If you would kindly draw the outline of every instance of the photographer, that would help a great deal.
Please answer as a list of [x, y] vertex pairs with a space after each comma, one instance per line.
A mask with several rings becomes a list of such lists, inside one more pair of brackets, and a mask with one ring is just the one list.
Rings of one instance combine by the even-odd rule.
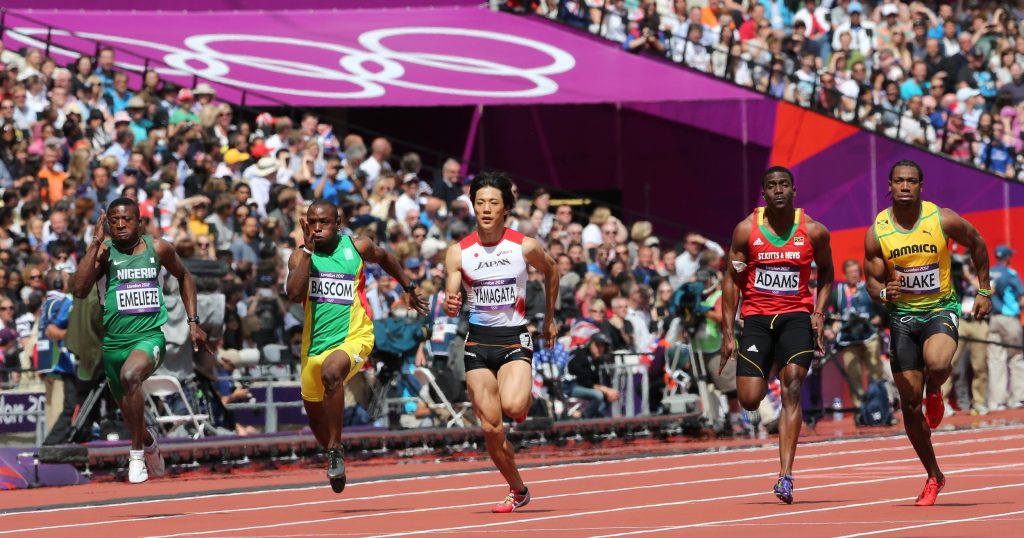
[[870, 381], [887, 378], [879, 356], [879, 340], [876, 328], [882, 323], [879, 311], [869, 296], [859, 263], [852, 259], [844, 262], [843, 269], [846, 280], [843, 284], [837, 286], [833, 294], [831, 307], [838, 319], [832, 326], [825, 329], [825, 339], [834, 340], [837, 354], [841, 358], [850, 390], [851, 402], [854, 407], [860, 406], [865, 390], [863, 371], [867, 371]]
[[729, 410], [729, 421], [734, 435], [743, 433], [743, 426], [740, 420], [740, 410], [736, 385], [736, 361], [729, 361], [720, 372], [722, 336], [721, 329], [722, 315], [722, 291], [719, 280], [715, 272], [709, 269], [702, 269], [696, 275], [697, 281], [704, 284], [699, 311], [704, 313], [699, 317], [698, 326], [693, 342], [694, 350], [701, 353], [706, 368], [717, 391], [726, 396]]
[[620, 396], [618, 391], [601, 383], [600, 364], [609, 361], [608, 351], [609, 341], [605, 335], [599, 332], [591, 336], [586, 345], [579, 348], [574, 351], [567, 367], [567, 372], [563, 381], [565, 392], [568, 396], [584, 400], [588, 402], [583, 418], [592, 418], [604, 416], [609, 412], [607, 404], [618, 400]]
[[283, 334], [284, 316], [287, 310], [286, 304], [281, 296], [279, 280], [276, 274], [277, 268], [272, 259], [260, 264], [256, 280], [255, 296], [249, 299], [247, 318], [254, 321], [249, 322], [254, 329], [252, 337], [258, 349], [270, 344], [276, 344], [283, 341]]

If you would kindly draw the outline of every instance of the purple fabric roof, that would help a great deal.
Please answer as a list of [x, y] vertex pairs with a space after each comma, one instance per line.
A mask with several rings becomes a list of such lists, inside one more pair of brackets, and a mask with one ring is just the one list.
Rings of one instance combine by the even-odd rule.
[[[741, 88], [649, 58], [623, 53], [616, 45], [534, 17], [524, 17], [482, 9], [449, 7], [392, 10], [259, 12], [223, 13], [165, 13], [30, 11], [28, 16], [77, 33], [87, 41], [55, 31], [54, 44], [68, 46], [74, 53], [53, 46], [50, 53], [63, 62], [95, 49], [96, 40], [148, 57], [165, 78], [190, 86], [193, 74], [216, 84], [220, 97], [239, 102], [242, 89], [247, 89], [246, 104], [279, 104], [323, 106], [424, 106], [485, 104], [650, 102], [760, 98]], [[36, 41], [9, 31], [4, 37], [8, 47], [43, 46], [46, 30], [10, 14], [5, 22], [19, 32], [36, 34]], [[126, 68], [142, 69], [145, 60], [120, 51], [117, 59]]]

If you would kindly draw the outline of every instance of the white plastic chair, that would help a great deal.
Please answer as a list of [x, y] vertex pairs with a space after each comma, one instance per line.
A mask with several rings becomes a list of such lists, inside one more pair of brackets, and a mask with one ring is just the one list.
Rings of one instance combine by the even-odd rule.
[[[460, 409], [457, 411], [437, 384], [434, 374], [428, 369], [424, 367], [417, 367], [414, 372], [415, 377], [423, 387], [420, 392], [421, 398], [430, 403], [430, 408], [433, 413], [437, 414], [439, 408], [447, 412], [451, 418], [446, 422], [446, 427], [450, 428], [454, 425], [461, 427], [466, 427], [466, 422], [462, 419], [464, 415], [469, 408], [468, 404], [459, 404]], [[439, 402], [435, 401], [434, 395], [435, 395], [441, 400]], [[435, 394], [432, 395], [429, 388], [433, 388]]]
[[168, 429], [172, 429], [177, 426], [191, 422], [195, 428], [196, 432], [192, 437], [196, 439], [205, 436], [205, 427], [212, 427], [209, 421], [209, 416], [205, 414], [195, 414], [179, 381], [175, 376], [155, 375], [145, 380], [143, 384], [143, 389], [154, 405], [154, 409], [163, 409], [165, 413], [171, 413], [171, 406], [162, 400], [172, 395], [177, 395], [187, 411], [187, 415], [157, 414], [155, 418], [158, 424], [162, 426], [170, 425]]

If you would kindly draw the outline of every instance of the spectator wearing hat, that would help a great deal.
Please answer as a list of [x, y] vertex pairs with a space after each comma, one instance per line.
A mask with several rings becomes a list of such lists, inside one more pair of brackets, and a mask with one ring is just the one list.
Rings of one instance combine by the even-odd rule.
[[602, 382], [601, 364], [610, 360], [609, 353], [610, 342], [604, 334], [597, 332], [590, 337], [585, 345], [575, 350], [566, 368], [566, 373], [563, 379], [563, 384], [566, 394], [571, 397], [580, 399], [588, 402], [584, 413], [584, 418], [592, 418], [606, 416], [609, 410], [608, 404], [619, 400], [619, 392]]
[[251, 196], [259, 207], [261, 211], [264, 211], [270, 199], [270, 194], [271, 188], [277, 181], [277, 177], [280, 167], [279, 161], [269, 156], [265, 156], [257, 161], [254, 165], [248, 167], [243, 174], [245, 178], [248, 182], [251, 190]]
[[988, 99], [995, 97], [996, 93], [995, 81], [993, 75], [988, 69], [982, 52], [979, 48], [975, 47], [971, 49], [967, 59], [967, 64], [961, 67], [956, 74], [956, 84], [959, 86], [965, 84], [979, 91], [981, 95]]
[[131, 119], [129, 126], [135, 136], [136, 143], [140, 143], [148, 140], [148, 130], [154, 123], [146, 117], [147, 111], [147, 105], [144, 99], [138, 96], [134, 96], [128, 102], [126, 109]]
[[413, 173], [408, 173], [403, 178], [402, 187], [402, 193], [397, 199], [394, 205], [394, 212], [395, 218], [399, 221], [404, 221], [408, 212], [414, 209], [421, 210], [418, 198], [419, 196], [419, 178]]
[[857, 1], [853, 1], [847, 6], [846, 11], [849, 16], [849, 21], [838, 26], [833, 34], [832, 49], [837, 50], [842, 50], [840, 39], [844, 33], [849, 33], [851, 41], [850, 45], [851, 49], [859, 51], [864, 58], [870, 58], [874, 44], [874, 25], [869, 21], [862, 20], [864, 10], [862, 5]]
[[216, 92], [208, 83], [202, 82], [198, 84], [191, 92], [197, 101], [198, 106], [203, 107], [210, 105], [213, 100], [216, 96]]
[[995, 342], [988, 347], [989, 407], [993, 410], [1024, 407], [1024, 352], [1021, 348], [1024, 343], [1024, 332], [1021, 325], [1021, 305], [1024, 300], [1024, 286], [1018, 273], [1010, 265], [1011, 259], [1016, 251], [1007, 245], [998, 245], [995, 250], [996, 264], [991, 267], [992, 299], [992, 315], [990, 320], [989, 341]]
[[183, 88], [178, 91], [177, 98], [177, 104], [170, 116], [169, 121], [170, 124], [176, 126], [183, 123], [188, 123], [195, 124], [199, 123], [199, 118], [193, 107], [195, 103], [192, 91], [186, 88]]

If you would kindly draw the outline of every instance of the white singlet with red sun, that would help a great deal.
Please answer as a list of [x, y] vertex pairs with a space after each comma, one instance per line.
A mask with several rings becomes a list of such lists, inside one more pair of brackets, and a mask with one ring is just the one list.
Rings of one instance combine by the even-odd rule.
[[467, 293], [467, 303], [470, 307], [469, 322], [474, 325], [490, 327], [513, 327], [526, 325], [525, 306], [525, 288], [528, 275], [522, 246], [524, 235], [507, 227], [501, 240], [491, 245], [482, 244], [476, 232], [460, 240], [462, 255], [462, 274]]

